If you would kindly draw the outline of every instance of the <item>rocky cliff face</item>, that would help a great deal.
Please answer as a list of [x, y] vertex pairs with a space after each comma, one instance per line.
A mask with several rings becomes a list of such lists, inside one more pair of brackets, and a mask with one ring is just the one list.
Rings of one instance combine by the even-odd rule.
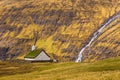
[[[64, 61], [71, 61], [75, 60], [80, 50], [90, 39], [93, 33], [101, 26], [104, 21], [115, 13], [120, 11], [120, 1], [118, 0], [104, 0], [106, 1], [100, 0], [52, 0], [20, 0], [11, 0], [13, 1], [7, 0], [1, 0], [0, 3], [0, 47], [8, 47], [10, 48], [8, 54], [11, 55], [15, 54], [15, 58], [23, 58], [26, 53], [30, 50], [32, 45], [34, 44], [35, 34], [36, 32], [38, 35], [36, 44], [37, 48], [43, 48], [51, 55], [56, 56], [59, 60]], [[106, 29], [106, 32], [105, 32], [100, 36], [98, 40], [96, 40], [90, 48], [90, 51], [89, 49], [84, 52], [84, 58], [87, 61], [92, 61], [106, 58], [114, 56], [118, 56], [120, 54], [120, 50], [119, 41], [120, 40], [119, 33], [119, 28], [120, 23], [115, 24], [116, 21], [120, 21], [117, 19], [110, 25], [115, 26], [109, 29]]]
[[10, 48], [0, 47], [0, 60], [6, 60], [8, 58], [8, 54], [7, 53], [9, 49]]

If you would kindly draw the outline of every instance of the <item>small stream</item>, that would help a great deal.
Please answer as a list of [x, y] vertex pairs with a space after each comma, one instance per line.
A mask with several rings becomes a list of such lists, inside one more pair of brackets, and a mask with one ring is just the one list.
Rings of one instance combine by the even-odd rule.
[[120, 17], [120, 12], [116, 14], [109, 18], [100, 28], [101, 29], [99, 29], [95, 32], [94, 32], [93, 36], [87, 45], [86, 45], [81, 49], [77, 58], [75, 62], [82, 62], [83, 53], [86, 49], [87, 48], [91, 46], [92, 42], [98, 38], [102, 33], [103, 30], [111, 23], [116, 19]]

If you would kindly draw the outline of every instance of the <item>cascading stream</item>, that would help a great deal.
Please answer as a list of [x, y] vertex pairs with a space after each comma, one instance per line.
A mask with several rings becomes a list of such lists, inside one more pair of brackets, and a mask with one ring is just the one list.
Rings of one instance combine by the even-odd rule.
[[83, 47], [79, 53], [78, 57], [75, 62], [82, 62], [82, 57], [83, 55], [82, 54], [88, 46], [89, 48], [90, 46], [94, 40], [98, 38], [101, 34], [104, 28], [108, 27], [106, 26], [108, 25], [116, 19], [120, 17], [120, 12], [118, 13], [115, 15], [114, 15], [109, 19], [108, 20], [108, 21], [101, 26], [100, 29], [97, 30], [93, 35], [93, 36], [87, 45], [84, 46], [86, 47]]

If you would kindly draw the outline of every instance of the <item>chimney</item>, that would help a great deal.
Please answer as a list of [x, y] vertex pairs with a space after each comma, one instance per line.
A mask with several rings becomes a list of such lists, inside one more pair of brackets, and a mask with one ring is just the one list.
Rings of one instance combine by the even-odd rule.
[[35, 45], [33, 45], [31, 49], [32, 51], [36, 49]]

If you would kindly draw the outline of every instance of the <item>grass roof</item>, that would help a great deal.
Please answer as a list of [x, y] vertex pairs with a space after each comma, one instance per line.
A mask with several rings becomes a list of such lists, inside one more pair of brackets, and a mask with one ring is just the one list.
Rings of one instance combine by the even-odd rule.
[[42, 49], [38, 49], [31, 51], [24, 57], [27, 58], [33, 58], [37, 57], [40, 53], [40, 52], [44, 50]]

